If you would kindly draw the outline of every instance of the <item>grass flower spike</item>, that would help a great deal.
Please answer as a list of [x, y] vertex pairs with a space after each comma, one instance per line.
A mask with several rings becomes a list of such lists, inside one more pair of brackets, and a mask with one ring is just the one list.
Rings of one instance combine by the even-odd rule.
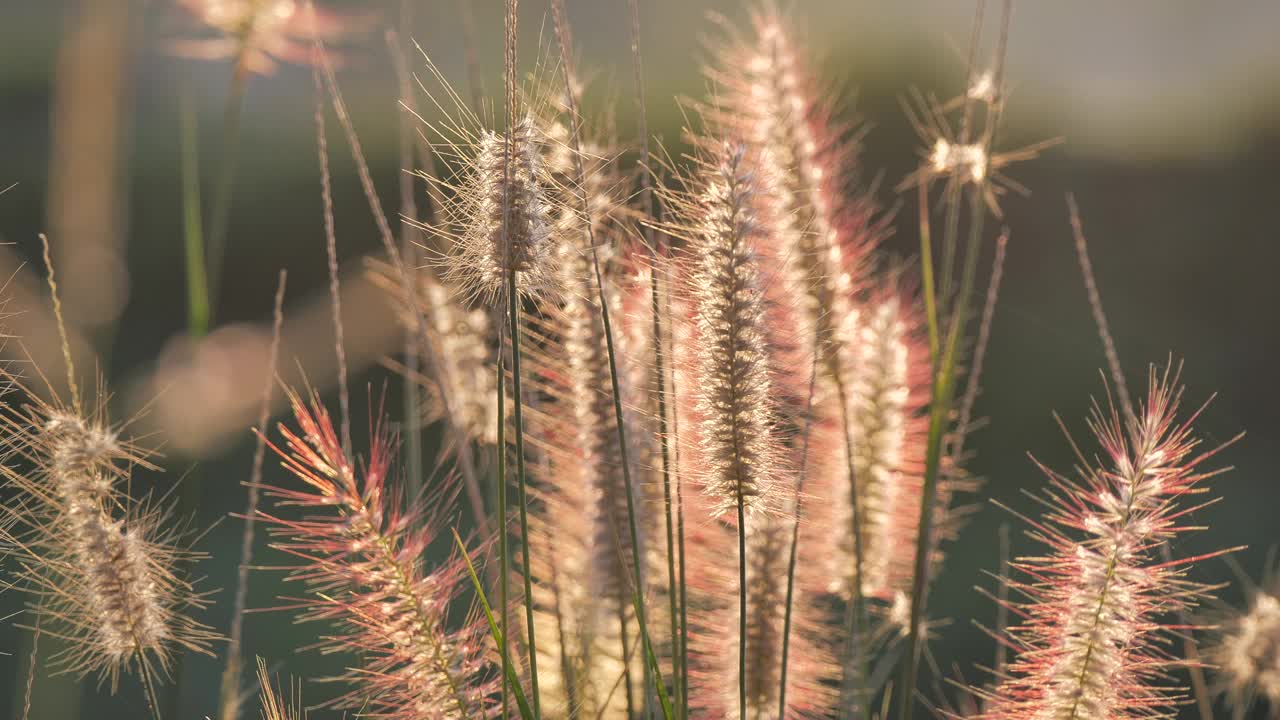
[[[364, 708], [382, 718], [480, 718], [486, 716], [493, 686], [479, 626], [471, 622], [450, 630], [449, 607], [466, 575], [457, 557], [430, 572], [423, 566], [425, 550], [436, 537], [439, 522], [403, 510], [389, 481], [393, 443], [381, 427], [374, 428], [372, 450], [360, 473], [346, 459], [329, 416], [313, 397], [310, 405], [291, 392], [290, 399], [299, 431], [281, 428], [286, 446], [279, 451], [286, 467], [306, 485], [306, 489], [265, 488], [284, 505], [295, 505], [318, 513], [297, 521], [262, 513], [262, 519], [274, 525], [278, 547], [302, 559], [293, 576], [307, 584], [311, 593], [296, 603], [306, 609], [302, 619], [331, 621], [343, 630], [323, 642], [325, 649], [362, 655], [365, 660], [342, 677], [352, 688], [332, 703], [348, 709]], [[439, 509], [450, 504], [448, 494], [419, 499], [413, 506]]]
[[841, 323], [840, 365], [856, 370], [849, 372], [848, 397], [857, 498], [850, 497], [852, 488], [846, 476], [843, 447], [836, 455], [841, 459], [828, 470], [836, 501], [835, 548], [831, 577], [836, 589], [846, 598], [852, 595], [856, 566], [852, 511], [855, 503], [860, 504], [863, 559], [862, 594], [891, 602], [910, 588], [917, 520], [922, 485], [928, 362], [916, 309], [904, 295], [890, 292], [864, 303], [859, 314], [847, 316]]
[[171, 51], [179, 56], [210, 60], [236, 57], [248, 72], [270, 76], [275, 70], [278, 62], [304, 64], [312, 62], [311, 44], [312, 38], [335, 39], [365, 29], [371, 24], [372, 16], [339, 13], [314, 7], [308, 2], [297, 0], [179, 0], [179, 5], [215, 36], [179, 40], [171, 43]]
[[791, 28], [780, 15], [765, 14], [754, 17], [754, 36], [717, 48], [718, 63], [706, 73], [718, 86], [713, 106], [707, 110], [708, 119], [728, 136], [744, 139], [756, 170], [768, 180], [759, 182], [759, 222], [767, 226], [765, 242], [779, 265], [785, 269], [786, 283], [779, 283], [779, 290], [785, 289], [803, 324], [803, 335], [818, 335], [822, 374], [830, 379], [840, 374], [836, 368], [837, 322], [853, 312], [854, 290], [870, 250], [884, 231], [874, 218], [874, 206], [867, 194], [847, 192], [855, 164], [858, 144], [828, 122], [831, 113], [808, 75]]
[[[462, 228], [452, 239], [454, 246], [444, 261], [444, 279], [487, 307], [501, 307], [509, 272], [517, 272], [521, 296], [536, 296], [556, 287], [554, 226], [558, 214], [550, 196], [552, 182], [543, 157], [544, 142], [534, 117], [527, 116], [512, 129], [510, 147], [512, 160], [509, 179], [506, 166], [507, 145], [502, 134], [482, 129], [475, 151], [457, 191], [456, 202], [446, 207], [446, 224]], [[504, 232], [504, 197], [510, 198], [508, 231]]]
[[68, 639], [68, 647], [52, 659], [54, 666], [68, 672], [100, 674], [115, 690], [121, 673], [138, 673], [151, 701], [155, 702], [154, 683], [169, 671], [179, 651], [207, 652], [214, 635], [184, 613], [205, 603], [177, 568], [193, 556], [179, 544], [176, 532], [165, 528], [166, 512], [132, 498], [123, 488], [133, 466], [148, 466], [143, 455], [105, 422], [101, 404], [89, 415], [33, 400], [25, 409], [9, 408], [3, 419], [6, 452], [28, 460], [34, 469], [26, 474], [5, 466], [4, 473], [21, 497], [4, 511], [17, 520], [15, 549], [24, 569], [22, 575], [49, 632]]
[[1008, 582], [1029, 600], [1013, 607], [1023, 620], [1008, 631], [1008, 645], [1017, 651], [982, 717], [996, 719], [1114, 720], [1165, 715], [1182, 697], [1166, 673], [1176, 661], [1168, 655], [1164, 637], [1175, 629], [1161, 625], [1161, 617], [1192, 602], [1204, 588], [1184, 577], [1185, 567], [1204, 557], [1161, 562], [1155, 558], [1160, 545], [1189, 528], [1180, 523], [1191, 509], [1180, 505], [1186, 496], [1198, 493], [1201, 481], [1215, 473], [1198, 471], [1196, 467], [1215, 451], [1193, 455], [1199, 442], [1192, 436], [1190, 422], [1175, 419], [1181, 392], [1172, 386], [1177, 377], [1156, 378], [1153, 370], [1147, 401], [1134, 422], [1124, 422], [1114, 413], [1095, 411], [1090, 424], [1102, 445], [1105, 466], [1085, 471], [1078, 482], [1048, 471], [1051, 485], [1046, 497], [1051, 510], [1043, 522], [1032, 522], [1032, 534], [1049, 548], [1044, 556], [1018, 559], [1011, 565], [1028, 579]]
[[[403, 285], [396, 276], [397, 271], [389, 262], [369, 261], [371, 279], [386, 291], [400, 312], [401, 323], [409, 333], [417, 330], [416, 314], [420, 312], [427, 325], [424, 330], [434, 336], [439, 352], [430, 359], [438, 365], [438, 378], [422, 375], [405, 378], [423, 386], [427, 396], [424, 421], [446, 420], [459, 429], [469, 439], [489, 445], [496, 443], [496, 381], [490, 365], [493, 361], [492, 332], [489, 314], [482, 310], [465, 308], [455, 299], [449, 289], [427, 269], [418, 272], [414, 280], [418, 295], [416, 300], [406, 300]], [[448, 417], [450, 404], [454, 405], [456, 417]]]
[[685, 210], [690, 218], [692, 269], [690, 284], [696, 327], [696, 353], [695, 392], [701, 448], [705, 468], [701, 481], [705, 493], [714, 501], [714, 513], [721, 516], [740, 504], [750, 511], [764, 511], [774, 502], [778, 458], [774, 440], [766, 319], [765, 289], [757, 259], [764, 229], [754, 212], [759, 179], [745, 164], [745, 146], [725, 143], [702, 162], [703, 185]]

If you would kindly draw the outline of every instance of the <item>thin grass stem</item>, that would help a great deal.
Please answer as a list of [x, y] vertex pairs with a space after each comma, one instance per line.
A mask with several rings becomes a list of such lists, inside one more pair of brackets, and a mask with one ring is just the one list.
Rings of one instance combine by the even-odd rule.
[[243, 621], [247, 603], [249, 570], [252, 554], [266, 446], [265, 432], [270, 416], [270, 403], [278, 358], [283, 319], [283, 303], [286, 287], [287, 272], [281, 269], [274, 301], [272, 338], [268, 359], [268, 369], [260, 398], [257, 427], [259, 428], [248, 486], [248, 496], [241, 541], [241, 547], [226, 663], [221, 682], [220, 720], [237, 720], [241, 700], [240, 687], [240, 671], [242, 663]]
[[795, 576], [803, 508], [803, 494], [806, 476], [812, 425], [812, 408], [818, 372], [818, 361], [820, 354], [821, 339], [815, 333], [815, 340], [806, 401], [805, 418], [801, 448], [801, 460], [796, 481], [791, 544], [789, 553], [779, 679], [779, 693], [778, 718], [786, 718], [787, 677], [794, 602]]
[[1067, 193], [1066, 199], [1076, 252], [1093, 317], [1103, 346], [1112, 380], [1115, 385], [1127, 423], [1135, 423], [1137, 418], [1106, 315], [1095, 278], [1077, 205], [1073, 194]]
[[737, 503], [739, 578], [739, 643], [738, 666], [739, 718], [746, 720], [747, 716], [746, 688], [747, 618], [747, 590], [745, 505], [743, 496], [740, 491], [737, 495]]
[[225, 257], [227, 231], [233, 196], [237, 154], [240, 142], [242, 114], [249, 76], [247, 46], [242, 45], [236, 61], [223, 111], [222, 137], [219, 152], [220, 163], [214, 191], [208, 238], [208, 283], [210, 303], [210, 323], [215, 314], [221, 286], [221, 275]]
[[961, 454], [972, 418], [972, 413], [980, 387], [980, 382], [1003, 274], [1009, 236], [1007, 227], [997, 239], [995, 256], [993, 262], [972, 362], [968, 375], [966, 388], [957, 422], [954, 445], [951, 450], [952, 457], [956, 457]]
[[151, 668], [144, 663], [143, 666], [138, 672], [143, 688], [144, 699], [148, 710], [148, 714], [155, 720], [163, 720], [157, 693], [153, 679], [151, 675]]
[[328, 288], [335, 342], [334, 346], [337, 366], [337, 386], [340, 410], [340, 428], [343, 451], [350, 460], [352, 452], [350, 429], [350, 403], [348, 383], [348, 372], [340, 291], [331, 177], [330, 172], [326, 125], [324, 118], [323, 87], [320, 68], [315, 66], [312, 73], [316, 92], [314, 114], [316, 129], [318, 158], [321, 180], [322, 204], [328, 277]]
[[[537, 665], [537, 650], [532, 591], [527, 514], [525, 451], [523, 420], [523, 402], [520, 341], [520, 298], [517, 285], [517, 268], [508, 257], [506, 280], [508, 306], [509, 334], [511, 346], [513, 413], [520, 529], [522, 554], [522, 575], [526, 615], [529, 667], [534, 718], [541, 718], [540, 698]], [[507, 0], [505, 7], [504, 77], [507, 119], [504, 147], [504, 173], [502, 219], [502, 247], [510, 249], [511, 219], [511, 186], [513, 173], [515, 130], [517, 123], [516, 63], [518, 0]]]
[[[503, 676], [507, 677], [511, 673], [510, 650], [507, 640], [509, 627], [509, 579], [510, 571], [508, 539], [506, 460], [505, 427], [506, 422], [505, 407], [505, 384], [504, 355], [500, 350], [497, 357], [497, 435], [496, 490], [499, 520], [498, 526], [500, 602], [501, 608], [501, 639], [498, 644], [501, 655]], [[502, 689], [502, 718], [509, 718], [509, 699], [507, 686], [504, 682]], [[503, 339], [499, 337], [499, 348]]]
[[41, 624], [44, 613], [43, 607], [37, 607], [36, 615], [28, 661], [28, 669], [25, 683], [21, 716], [21, 720], [29, 720], [35, 679], [39, 666], [39, 642], [41, 634]]
[[[456, 545], [465, 562], [469, 575], [496, 645], [500, 648], [508, 647], [506, 637], [498, 627], [480, 581], [469, 554], [455, 528], [453, 532]], [[518, 678], [509, 663], [504, 663], [503, 702], [503, 719], [508, 718], [507, 697], [508, 687], [515, 696], [521, 716], [524, 720], [533, 720], [533, 716]], [[504, 660], [508, 654], [503, 650]]]
[[[955, 390], [955, 380], [962, 329], [967, 324], [970, 302], [976, 277], [985, 217], [985, 195], [988, 179], [985, 175], [970, 188], [969, 233], [964, 255], [960, 284], [950, 316], [942, 354], [934, 364], [924, 478], [915, 555], [906, 654], [904, 658], [900, 687], [900, 719], [909, 720], [915, 698], [916, 674], [920, 659], [921, 627], [927, 597], [929, 562], [936, 502], [946, 425], [949, 421]], [[1005, 0], [1004, 4], [994, 81], [998, 88], [1003, 81], [1003, 65], [1012, 11], [1012, 0]], [[981, 140], [984, 155], [989, 155], [999, 123], [1001, 103], [997, 102], [988, 108]], [[975, 23], [974, 44], [980, 22]], [[982, 13], [983, 6], [980, 1], [978, 13]], [[966, 115], [970, 111], [966, 99]]]
[[931, 367], [936, 367], [940, 342], [938, 334], [939, 320], [938, 305], [936, 295], [933, 251], [930, 228], [928, 186], [921, 182], [918, 186], [919, 204], [919, 231], [921, 242], [921, 253], [920, 257], [922, 281], [926, 315], [926, 322], [929, 342]]
[[[668, 427], [665, 359], [659, 291], [658, 266], [661, 255], [653, 225], [646, 221], [643, 230], [650, 261], [650, 289], [651, 339], [654, 355], [654, 387], [657, 401], [658, 433], [663, 491], [669, 597], [670, 629], [673, 646], [672, 658], [673, 696], [683, 697], [684, 646], [680, 639], [675, 552], [675, 541]], [[631, 50], [641, 169], [639, 203], [645, 219], [654, 220], [654, 200], [645, 96], [642, 56], [639, 46], [640, 24], [637, 0], [628, 0], [629, 21], [628, 25]], [[677, 718], [681, 720], [687, 716], [688, 706], [677, 706]]]
[[631, 648], [627, 633], [626, 608], [619, 603], [617, 611], [620, 633], [623, 664], [622, 680], [625, 692], [626, 710], [626, 717], [632, 719], [635, 715], [635, 702], [631, 669]]
[[[410, 500], [417, 499], [423, 487], [423, 452], [421, 395], [415, 384], [407, 378], [418, 376], [421, 362], [414, 337], [406, 332], [403, 350], [406, 367], [406, 378], [402, 387], [405, 423], [406, 492]], [[403, 267], [416, 268], [420, 263], [415, 241], [418, 213], [414, 192], [413, 173], [414, 137], [410, 127], [410, 115], [400, 112], [398, 138], [400, 163], [400, 215], [407, 220], [401, 224], [400, 242]], [[412, 2], [402, 0], [400, 4], [400, 34], [388, 32], [388, 47], [393, 57], [399, 92], [404, 103], [412, 93], [411, 80], [406, 61], [408, 50], [402, 41], [412, 27]], [[419, 298], [417, 276], [410, 278], [411, 298]]]
[[508, 296], [510, 331], [513, 392], [513, 419], [515, 434], [516, 469], [522, 556], [522, 575], [524, 590], [531, 691], [535, 718], [541, 718], [537, 662], [537, 649], [532, 592], [527, 511], [525, 449], [522, 414], [523, 400], [521, 378], [521, 356], [519, 336], [521, 332], [520, 309], [520, 300], [517, 290], [516, 269], [508, 270]]

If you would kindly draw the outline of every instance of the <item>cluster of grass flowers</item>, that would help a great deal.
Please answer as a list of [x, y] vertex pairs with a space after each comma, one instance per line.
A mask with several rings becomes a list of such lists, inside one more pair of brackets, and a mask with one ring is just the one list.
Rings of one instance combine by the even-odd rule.
[[[948, 608], [930, 608], [931, 586], [977, 484], [965, 469], [976, 395], [1009, 229], [1000, 232], [984, 306], [979, 306], [989, 220], [1000, 218], [1002, 195], [1025, 189], [1005, 173], [1015, 161], [1029, 160], [1050, 143], [1005, 152], [996, 140], [1004, 107], [1003, 34], [990, 70], [979, 71], [970, 52], [968, 87], [947, 101], [917, 93], [907, 103], [908, 120], [921, 136], [920, 166], [897, 186], [918, 193], [920, 253], [914, 262], [892, 257], [882, 244], [897, 218], [863, 181], [860, 128], [845, 126], [787, 14], [757, 9], [746, 27], [723, 26], [709, 50], [707, 98], [690, 102], [686, 155], [651, 158], [645, 122], [638, 0], [631, 0], [631, 32], [641, 140], [633, 148], [610, 127], [587, 127], [563, 0], [551, 0], [557, 58], [540, 58], [530, 81], [520, 82], [515, 1], [505, 2], [504, 94], [471, 108], [424, 57], [420, 93], [445, 116], [427, 122], [414, 111], [423, 97], [404, 97], [406, 130], [419, 126], [420, 156], [405, 144], [405, 173], [421, 175], [427, 212], [420, 219], [408, 186], [402, 208], [407, 234], [398, 246], [366, 164], [322, 41], [362, 23], [282, 0], [183, 0], [216, 37], [179, 45], [185, 55], [237, 58], [237, 77], [304, 60], [313, 64], [334, 334], [338, 339], [339, 414], [331, 415], [317, 392], [284, 388], [291, 417], [266, 428], [270, 386], [263, 398], [258, 456], [245, 521], [243, 565], [250, 566], [254, 522], [267, 526], [276, 556], [289, 557], [276, 611], [324, 628], [309, 649], [344, 658], [318, 708], [373, 718], [886, 718], [918, 715], [931, 627]], [[1122, 411], [1101, 410], [1088, 419], [1101, 456], [1080, 456], [1077, 479], [1045, 470], [1048, 478], [1039, 510], [1014, 509], [1045, 550], [1007, 563], [1000, 610], [1016, 621], [993, 631], [1007, 656], [967, 703], [973, 710], [942, 714], [974, 720], [1170, 718], [1189, 692], [1177, 686], [1175, 669], [1198, 670], [1194, 630], [1184, 617], [1210, 589], [1191, 577], [1191, 566], [1221, 553], [1173, 555], [1172, 540], [1195, 527], [1188, 518], [1215, 472], [1201, 468], [1221, 448], [1201, 449], [1189, 418], [1179, 419], [1178, 371], [1152, 372], [1144, 403], [1129, 400], [1080, 238], [1086, 281], [1105, 342]], [[106, 419], [106, 399], [85, 406], [64, 346], [71, 403], [25, 398], [0, 413], [0, 456], [7, 487], [0, 545], [22, 568], [17, 581], [40, 631], [63, 639], [66, 650], [30, 661], [79, 674], [96, 673], [115, 691], [121, 674], [140, 677], [152, 718], [164, 716], [158, 690], [185, 652], [212, 652], [219, 635], [195, 618], [207, 598], [189, 580], [199, 558], [165, 501], [136, 496], [127, 480], [133, 470], [160, 462]], [[405, 408], [409, 451], [401, 468], [397, 425], [379, 403], [367, 421], [368, 447], [353, 447], [324, 103], [330, 101], [350, 144], [386, 255], [368, 260], [368, 275], [385, 291], [406, 336], [405, 358], [387, 359], [410, 387]], [[1280, 706], [1280, 602], [1269, 588], [1255, 589], [1246, 612], [1225, 615], [1207, 657], [1238, 716], [1257, 695]], [[220, 718], [240, 718], [243, 572], [227, 656]], [[305, 715], [295, 692], [283, 693], [258, 661], [261, 717], [276, 720]], [[447, 439], [432, 468], [423, 468], [419, 427], [435, 425]], [[188, 243], [191, 278], [220, 256]], [[260, 477], [265, 447], [284, 469], [282, 480]], [[214, 203], [213, 242], [220, 242], [229, 200]], [[465, 488], [472, 524], [460, 512], [457, 496]]]
[[[130, 493], [131, 475], [136, 468], [153, 468], [144, 452], [106, 417], [107, 395], [101, 391], [88, 400], [81, 396], [60, 314], [56, 317], [62, 337], [71, 401], [42, 400], [6, 369], [3, 382], [29, 398], [25, 402], [6, 404], [0, 419], [0, 456], [6, 460], [0, 472], [13, 498], [2, 507], [5, 521], [0, 536], [20, 567], [19, 582], [30, 595], [38, 629], [65, 642], [64, 647], [45, 660], [52, 669], [82, 676], [94, 674], [115, 692], [123, 673], [139, 678], [149, 711], [158, 712], [157, 683], [170, 678], [177, 658], [184, 652], [210, 653], [210, 646], [219, 636], [190, 615], [208, 603], [195, 589], [184, 566], [200, 557], [186, 548], [181, 525], [172, 522], [172, 509], [164, 499], [136, 498]], [[57, 286], [51, 273], [48, 280], [58, 312]]]

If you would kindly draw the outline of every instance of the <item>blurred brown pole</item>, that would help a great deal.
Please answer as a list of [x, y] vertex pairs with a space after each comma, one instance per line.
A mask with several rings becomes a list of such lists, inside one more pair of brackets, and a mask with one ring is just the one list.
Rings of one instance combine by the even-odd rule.
[[[53, 244], [54, 260], [61, 279], [66, 322], [94, 339], [95, 344], [105, 348], [128, 295], [125, 237], [129, 207], [128, 160], [131, 85], [130, 70], [133, 1], [125, 0], [80, 0], [66, 21], [56, 63], [51, 119], [51, 140], [46, 230]], [[93, 372], [94, 363], [76, 360], [81, 372]]]

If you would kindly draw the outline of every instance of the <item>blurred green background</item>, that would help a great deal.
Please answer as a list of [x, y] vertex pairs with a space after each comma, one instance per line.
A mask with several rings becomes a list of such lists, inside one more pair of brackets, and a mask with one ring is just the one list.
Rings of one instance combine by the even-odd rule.
[[[1034, 193], [1003, 202], [1013, 237], [977, 414], [990, 422], [973, 436], [971, 468], [986, 481], [973, 516], [935, 584], [930, 608], [951, 621], [933, 645], [939, 664], [979, 681], [994, 646], [971, 621], [992, 625], [995, 607], [974, 590], [997, 565], [997, 526], [1011, 522], [1016, 552], [1029, 547], [1019, 524], [987, 499], [1026, 509], [1043, 481], [1026, 454], [1067, 471], [1073, 458], [1050, 413], [1058, 412], [1080, 438], [1091, 398], [1102, 393], [1102, 357], [1071, 243], [1064, 193], [1076, 193], [1100, 285], [1130, 384], [1140, 389], [1148, 362], [1184, 361], [1189, 406], [1218, 394], [1197, 428], [1211, 446], [1247, 429], [1247, 437], [1220, 457], [1236, 470], [1213, 483], [1222, 500], [1197, 516], [1210, 529], [1178, 541], [1179, 554], [1248, 544], [1235, 558], [1253, 576], [1261, 574], [1265, 552], [1280, 540], [1280, 496], [1275, 455], [1280, 443], [1278, 232], [1280, 184], [1280, 5], [1268, 0], [1019, 3], [1006, 65], [1012, 91], [1002, 145], [1060, 136], [1067, 142], [1009, 173]], [[215, 311], [223, 339], [250, 336], [248, 360], [232, 351], [201, 356], [185, 341], [179, 103], [187, 95], [196, 106], [206, 210], [218, 163], [231, 62], [176, 59], [165, 48], [193, 32], [194, 22], [168, 0], [0, 1], [0, 190], [0, 233], [3, 275], [14, 273], [11, 329], [31, 343], [32, 356], [50, 358], [48, 311], [40, 293], [37, 233], [50, 232], [85, 364], [96, 362], [119, 394], [117, 414], [127, 415], [162, 387], [166, 396], [142, 424], [163, 438], [168, 483], [186, 473], [201, 479], [197, 527], [217, 526], [200, 540], [202, 588], [221, 588], [202, 620], [225, 632], [242, 523], [226, 515], [243, 507], [258, 374], [247, 400], [216, 384], [252, 366], [280, 267], [290, 271], [286, 313], [299, 329], [287, 339], [282, 369], [301, 367], [325, 387], [332, 361], [323, 294], [325, 265], [309, 68], [287, 65], [248, 81], [229, 228], [223, 298]], [[902, 208], [889, 248], [904, 257], [915, 253], [914, 200], [887, 190], [915, 167], [918, 145], [898, 103], [911, 86], [948, 97], [962, 90], [971, 3], [948, 0], [798, 0], [788, 4], [837, 103], [869, 125], [862, 156], [864, 178], [883, 177], [878, 201]], [[707, 84], [697, 71], [713, 11], [742, 22], [745, 10], [728, 0], [649, 0], [640, 4], [650, 128], [676, 152], [682, 115], [676, 97], [700, 95]], [[382, 31], [399, 25], [400, 4], [321, 2], [336, 13], [380, 12], [372, 29], [342, 42], [340, 77], [387, 209], [398, 207], [397, 87]], [[388, 308], [358, 280], [361, 256], [378, 252], [379, 242], [344, 143], [332, 132], [339, 251], [347, 269], [356, 418], [365, 417], [368, 382], [377, 391], [390, 376], [375, 363], [399, 343]], [[570, 0], [569, 7], [582, 66], [594, 80], [587, 114], [600, 114], [611, 96], [621, 138], [633, 132], [625, 0]], [[341, 660], [294, 650], [315, 640], [319, 627], [291, 625], [288, 614], [267, 612], [247, 618], [246, 653], [263, 655], [280, 673], [319, 678]], [[40, 676], [33, 718], [70, 717], [78, 700], [84, 718], [140, 718], [136, 683], [125, 680], [119, 694]], [[459, 89], [468, 83], [458, 2], [412, 2], [411, 35]], [[215, 713], [221, 659], [184, 659], [171, 717], [196, 718]], [[28, 638], [10, 619], [0, 623], [1, 713], [19, 707]], [[500, 88], [500, 2], [474, 2], [477, 53], [484, 87]], [[546, 3], [522, 2], [522, 57], [551, 42]], [[254, 573], [249, 606], [271, 607], [280, 573]], [[189, 403], [221, 397], [222, 426], [204, 427]], [[1216, 559], [1193, 570], [1205, 582], [1232, 581], [1228, 564]], [[21, 607], [20, 592], [0, 594], [0, 618]], [[258, 563], [282, 563], [259, 534]], [[308, 698], [319, 702], [332, 689], [313, 683]], [[269, 458], [267, 480], [283, 477]]]

